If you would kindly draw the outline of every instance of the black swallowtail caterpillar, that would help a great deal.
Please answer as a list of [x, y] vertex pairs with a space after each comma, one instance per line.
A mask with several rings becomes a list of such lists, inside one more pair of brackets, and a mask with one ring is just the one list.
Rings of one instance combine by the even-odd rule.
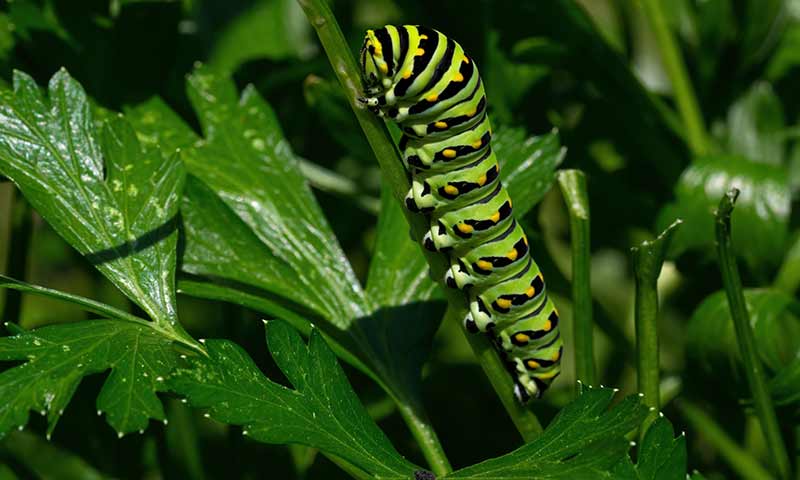
[[458, 43], [433, 29], [406, 25], [368, 31], [359, 57], [366, 96], [360, 100], [377, 114], [397, 122], [403, 133], [399, 146], [413, 185], [405, 200], [408, 210], [427, 215], [431, 227], [422, 240], [426, 249], [447, 253], [451, 265], [444, 280], [447, 286], [463, 290], [468, 298], [470, 312], [464, 321], [469, 332], [486, 332], [504, 358], [515, 383], [514, 393], [521, 402], [540, 396], [559, 373], [563, 344], [558, 328], [558, 314], [546, 291], [542, 274], [530, 255], [527, 237], [512, 214], [512, 201], [499, 178], [498, 164], [490, 143], [492, 134], [483, 85], [476, 66]]

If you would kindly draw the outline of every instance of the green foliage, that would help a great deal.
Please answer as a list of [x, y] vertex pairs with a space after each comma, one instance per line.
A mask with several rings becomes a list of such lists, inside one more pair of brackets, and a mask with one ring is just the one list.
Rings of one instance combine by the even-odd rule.
[[52, 432], [84, 376], [111, 370], [97, 399], [97, 412], [106, 414], [108, 422], [121, 435], [145, 429], [150, 419], [165, 420], [164, 409], [155, 392], [165, 390], [164, 381], [176, 364], [177, 354], [173, 348], [171, 339], [143, 324], [109, 320], [97, 320], [77, 323], [44, 327], [37, 330], [0, 338], [0, 361], [23, 361], [19, 366], [6, 370], [0, 374], [0, 396], [5, 400], [0, 409], [0, 432], [4, 433], [28, 423], [30, 409], [46, 415], [48, 422], [48, 435]]
[[607, 388], [596, 389], [588, 388], [574, 402], [564, 408], [540, 437], [511, 453], [455, 472], [445, 478], [479, 479], [484, 478], [524, 479], [585, 478], [610, 478], [614, 467], [622, 458], [629, 447], [629, 441], [624, 437], [641, 422], [647, 411], [634, 396], [625, 398], [617, 405], [607, 410], [615, 392]]
[[629, 480], [682, 480], [688, 477], [686, 472], [687, 464], [686, 439], [684, 433], [675, 438], [672, 426], [666, 418], [661, 417], [651, 424], [638, 451], [639, 461], [635, 466], [628, 457], [615, 467], [613, 478]]
[[295, 388], [291, 390], [264, 377], [246, 353], [234, 343], [223, 340], [207, 340], [208, 356], [190, 357], [191, 368], [177, 370], [170, 383], [172, 389], [188, 398], [192, 406], [207, 408], [211, 417], [227, 423], [244, 426], [244, 434], [258, 441], [269, 443], [297, 443], [315, 447], [340, 458], [370, 474], [373, 478], [409, 478], [417, 467], [402, 458], [368, 415], [349, 385], [333, 354], [317, 331], [312, 331], [308, 346], [285, 322], [273, 321], [267, 327], [267, 341], [275, 361]]

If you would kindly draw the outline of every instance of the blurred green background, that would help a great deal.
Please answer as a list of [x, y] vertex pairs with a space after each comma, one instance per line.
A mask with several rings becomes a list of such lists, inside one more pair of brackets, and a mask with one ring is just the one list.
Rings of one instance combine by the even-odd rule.
[[[562, 167], [579, 168], [588, 174], [592, 221], [592, 281], [596, 322], [596, 350], [602, 383], [633, 392], [636, 376], [631, 366], [633, 282], [628, 250], [680, 216], [685, 219], [661, 276], [661, 353], [667, 416], [689, 436], [689, 464], [713, 479], [734, 476], [713, 445], [669, 401], [677, 396], [701, 407], [752, 454], [767, 459], [758, 426], [747, 408], [746, 390], [722, 296], [720, 275], [714, 259], [711, 214], [725, 187], [735, 184], [744, 191], [734, 215], [734, 243], [741, 257], [745, 287], [759, 288], [748, 293], [762, 357], [771, 375], [784, 374], [784, 390], [775, 392], [781, 423], [794, 447], [799, 385], [800, 309], [794, 296], [800, 280], [800, 247], [795, 210], [800, 173], [798, 110], [800, 106], [800, 0], [660, 0], [685, 62], [708, 133], [708, 147], [702, 155], [690, 146], [657, 39], [637, 0], [438, 0], [335, 0], [330, 3], [355, 53], [365, 29], [390, 23], [426, 24], [456, 39], [476, 59], [485, 80], [493, 123], [540, 135], [556, 127], [568, 151]], [[0, 0], [0, 86], [9, 84], [13, 69], [25, 70], [42, 85], [64, 65], [98, 105], [117, 111], [158, 95], [196, 127], [184, 90], [185, 76], [198, 60], [231, 73], [240, 87], [252, 83], [274, 107], [294, 152], [305, 160], [305, 172], [356, 273], [364, 280], [373, 244], [381, 173], [350, 111], [314, 33], [295, 0], [71, 1]], [[94, 412], [94, 399], [102, 378], [85, 381], [50, 443], [34, 433], [18, 433], [0, 443], [0, 478], [343, 478], [341, 471], [309, 449], [251, 443], [231, 428], [205, 419], [173, 400], [168, 404], [171, 424], [120, 441]], [[454, 467], [463, 466], [512, 450], [519, 439], [454, 324], [441, 327], [424, 382], [430, 414]], [[0, 270], [27, 281], [91, 297], [125, 308], [134, 308], [38, 217], [32, 216], [9, 182], [0, 182]], [[569, 218], [555, 189], [524, 220], [559, 306], [569, 316]], [[244, 345], [271, 375], [277, 375], [259, 338], [258, 314], [239, 308], [182, 297], [181, 316], [194, 336], [224, 336]], [[403, 423], [379, 388], [351, 369], [347, 370], [355, 389], [400, 451], [420, 463], [421, 455]], [[87, 318], [79, 308], [40, 297], [23, 297], [19, 317], [24, 328]], [[573, 378], [569, 360], [562, 376], [538, 410], [547, 420], [571, 397]], [[8, 251], [11, 228], [31, 236], [22, 251]], [[468, 397], [454, 396], [449, 384], [474, 385]], [[194, 432], [199, 436], [199, 457], [182, 439]]]

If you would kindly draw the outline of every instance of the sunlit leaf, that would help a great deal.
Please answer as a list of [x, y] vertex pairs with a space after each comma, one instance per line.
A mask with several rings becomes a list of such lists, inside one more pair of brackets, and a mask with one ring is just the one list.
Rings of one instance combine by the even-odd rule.
[[0, 92], [0, 172], [13, 180], [31, 204], [55, 230], [111, 280], [119, 289], [140, 306], [157, 322], [174, 324], [176, 320], [174, 289], [175, 254], [177, 241], [176, 218], [184, 175], [182, 165], [174, 156], [165, 160], [159, 151], [143, 149], [131, 127], [120, 117], [106, 123], [101, 133], [95, 130], [89, 104], [82, 87], [62, 69], [50, 81], [48, 99], [44, 98], [35, 82], [27, 75], [16, 71], [14, 92]]

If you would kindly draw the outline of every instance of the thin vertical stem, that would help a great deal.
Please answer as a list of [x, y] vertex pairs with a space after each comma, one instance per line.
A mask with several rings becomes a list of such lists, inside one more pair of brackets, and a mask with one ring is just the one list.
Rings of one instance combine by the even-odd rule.
[[640, 442], [642, 441], [649, 426], [657, 418], [660, 407], [660, 379], [658, 331], [657, 327], [659, 306], [657, 287], [657, 282], [671, 236], [682, 221], [678, 219], [653, 241], [646, 241], [631, 249], [636, 287], [635, 294], [635, 320], [637, 359], [637, 372], [638, 390], [643, 396], [643, 403], [652, 409], [640, 427]]
[[595, 385], [596, 379], [593, 345], [593, 330], [590, 263], [591, 259], [590, 242], [590, 214], [585, 175], [580, 170], [560, 170], [558, 176], [558, 182], [569, 213], [570, 223], [572, 258], [572, 268], [573, 328], [576, 378], [587, 385]]
[[690, 149], [696, 155], [702, 155], [709, 152], [709, 144], [707, 132], [695, 94], [687, 73], [686, 67], [668, 23], [663, 8], [664, 3], [660, 0], [641, 0], [642, 7], [654, 33], [664, 65], [671, 82], [676, 103], [685, 126]]
[[758, 354], [747, 308], [737, 264], [732, 250], [730, 230], [730, 219], [739, 190], [734, 188], [723, 196], [716, 213], [716, 234], [718, 258], [739, 348], [745, 367], [746, 377], [752, 394], [755, 409], [772, 458], [772, 462], [780, 479], [790, 479], [790, 471], [788, 454], [780, 432], [776, 414]]

